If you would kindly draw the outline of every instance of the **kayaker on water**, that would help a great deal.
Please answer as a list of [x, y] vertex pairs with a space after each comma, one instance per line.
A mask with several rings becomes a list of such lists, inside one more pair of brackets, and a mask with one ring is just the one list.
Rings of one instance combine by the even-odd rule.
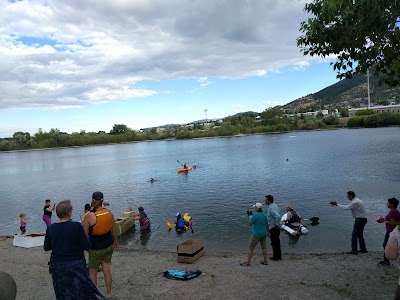
[[183, 165], [184, 170], [185, 169], [188, 169], [189, 167], [187, 163], [185, 162]]

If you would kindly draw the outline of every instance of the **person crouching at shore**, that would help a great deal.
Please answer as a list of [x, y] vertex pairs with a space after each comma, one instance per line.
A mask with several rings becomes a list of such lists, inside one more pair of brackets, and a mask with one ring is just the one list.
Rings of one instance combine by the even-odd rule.
[[49, 270], [52, 277], [54, 291], [57, 299], [106, 299], [98, 290], [90, 278], [86, 265], [86, 261], [84, 255], [84, 250], [90, 250], [90, 243], [85, 233], [81, 223], [71, 221], [72, 211], [71, 200], [65, 200], [58, 203], [56, 209], [56, 213], [60, 220], [47, 228], [44, 244], [44, 251], [52, 251], [50, 259]]
[[25, 214], [23, 213], [22, 212], [19, 216], [20, 222], [20, 227], [21, 235], [24, 235], [26, 233], [26, 229], [27, 219]]

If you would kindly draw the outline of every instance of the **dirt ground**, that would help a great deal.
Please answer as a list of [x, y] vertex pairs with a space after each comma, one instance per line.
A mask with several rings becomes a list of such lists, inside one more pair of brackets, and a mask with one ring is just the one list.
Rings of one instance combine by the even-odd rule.
[[[113, 282], [113, 299], [198, 299], [283, 299], [287, 300], [354, 299], [393, 299], [400, 273], [398, 269], [391, 266], [383, 267], [377, 264], [382, 256], [382, 252], [371, 252], [366, 254], [350, 255], [341, 253], [327, 254], [283, 254], [283, 261], [272, 261], [266, 266], [260, 264], [261, 255], [260, 250], [256, 251], [250, 267], [239, 266], [245, 259], [246, 253], [207, 253], [193, 264], [177, 263], [177, 254], [169, 252], [145, 251], [137, 251], [121, 248], [114, 253], [112, 264]], [[12, 238], [0, 238], [0, 270], [12, 274], [17, 284], [17, 299], [55, 299], [51, 277], [48, 271], [49, 254], [40, 247], [27, 249], [12, 246]], [[200, 270], [204, 273], [198, 277], [187, 281], [165, 278], [162, 272], [169, 269], [186, 270]], [[99, 290], [105, 294], [103, 274], [99, 273]]]

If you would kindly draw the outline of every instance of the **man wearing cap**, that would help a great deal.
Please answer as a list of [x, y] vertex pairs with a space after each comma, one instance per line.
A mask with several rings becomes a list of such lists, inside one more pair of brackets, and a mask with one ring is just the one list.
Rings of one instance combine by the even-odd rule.
[[107, 293], [107, 297], [111, 297], [112, 285], [112, 276], [110, 266], [113, 251], [118, 248], [117, 232], [116, 231], [114, 217], [112, 213], [107, 209], [103, 208], [103, 193], [99, 192], [94, 192], [92, 196], [92, 210], [84, 216], [83, 225], [86, 235], [90, 237], [91, 245], [91, 249], [89, 252], [89, 273], [93, 282], [97, 287], [97, 278], [98, 268], [101, 264], [103, 271]]
[[268, 229], [268, 233], [271, 240], [271, 244], [273, 251], [273, 256], [269, 258], [276, 261], [282, 260], [281, 248], [280, 241], [280, 224], [281, 218], [278, 206], [274, 203], [274, 199], [272, 195], [266, 195], [265, 198], [265, 202], [268, 206], [267, 215], [269, 228]]
[[247, 256], [247, 260], [239, 265], [244, 266], [250, 266], [251, 259], [253, 255], [254, 249], [259, 242], [262, 250], [263, 259], [260, 264], [267, 265], [268, 263], [268, 256], [266, 246], [267, 229], [268, 223], [267, 217], [262, 211], [262, 203], [257, 203], [253, 206], [256, 211], [252, 214], [248, 213], [248, 225], [253, 227], [252, 233], [253, 233], [249, 244]]

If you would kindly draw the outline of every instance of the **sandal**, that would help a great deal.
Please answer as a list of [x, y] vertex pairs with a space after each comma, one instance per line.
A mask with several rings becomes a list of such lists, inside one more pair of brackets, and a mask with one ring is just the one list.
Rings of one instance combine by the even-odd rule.
[[259, 262], [263, 265], [268, 265], [268, 261], [263, 262], [265, 261], [261, 261]]
[[250, 263], [244, 262], [239, 264], [241, 265], [239, 266], [250, 266]]

